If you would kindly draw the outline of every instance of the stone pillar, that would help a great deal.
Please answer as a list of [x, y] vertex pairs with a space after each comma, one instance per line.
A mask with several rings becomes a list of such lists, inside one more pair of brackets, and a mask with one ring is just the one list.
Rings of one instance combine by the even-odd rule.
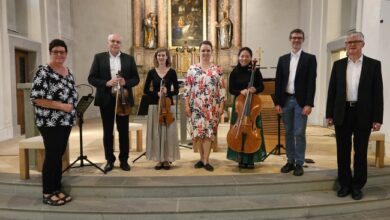
[[222, 5], [223, 5], [222, 10], [228, 12], [229, 12], [229, 0], [223, 0]]
[[216, 25], [218, 21], [217, 20], [217, 1], [215, 0], [211, 0], [210, 3], [210, 18], [209, 39], [214, 47], [216, 48], [218, 46], [217, 43]]
[[233, 46], [234, 48], [238, 48], [241, 47], [241, 0], [233, 0], [233, 7], [232, 5], [233, 11], [233, 41]]
[[133, 18], [133, 47], [137, 48], [141, 47], [142, 28], [141, 6], [141, 2], [139, 1], [132, 1], [133, 5], [133, 14], [132, 12]]
[[144, 17], [146, 17], [146, 16], [149, 12], [153, 12], [152, 9], [152, 5], [151, 0], [144, 0]]
[[158, 47], [166, 47], [166, 36], [167, 31], [166, 24], [167, 21], [166, 16], [166, 10], [165, 6], [166, 4], [166, 0], [157, 0], [157, 10], [158, 28]]

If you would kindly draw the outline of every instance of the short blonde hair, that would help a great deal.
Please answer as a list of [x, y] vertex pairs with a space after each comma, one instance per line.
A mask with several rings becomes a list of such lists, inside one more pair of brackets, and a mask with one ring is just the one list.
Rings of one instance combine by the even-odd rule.
[[170, 51], [166, 48], [158, 48], [155, 53], [154, 55], [153, 62], [154, 66], [156, 67], [160, 66], [159, 65], [157, 58], [158, 53], [165, 52], [166, 56], [167, 56], [166, 65], [168, 67], [172, 66], [171, 65], [171, 60], [169, 52]]

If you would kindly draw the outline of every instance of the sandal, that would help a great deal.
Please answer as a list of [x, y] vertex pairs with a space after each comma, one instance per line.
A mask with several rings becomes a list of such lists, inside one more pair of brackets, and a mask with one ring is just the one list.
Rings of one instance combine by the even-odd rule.
[[[60, 206], [65, 204], [66, 203], [63, 199], [59, 198], [56, 194], [52, 194], [48, 195], [43, 195], [43, 200], [41, 201], [45, 204], [53, 206]], [[56, 198], [58, 199], [55, 199]]]
[[55, 195], [62, 200], [67, 203], [71, 201], [72, 201], [72, 197], [68, 194], [64, 192], [60, 191], [57, 191], [53, 193], [55, 194]]

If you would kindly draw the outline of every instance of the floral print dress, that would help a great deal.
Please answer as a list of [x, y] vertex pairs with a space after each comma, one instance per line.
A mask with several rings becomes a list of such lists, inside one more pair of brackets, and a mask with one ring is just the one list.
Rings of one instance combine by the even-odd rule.
[[199, 64], [195, 64], [190, 66], [185, 79], [185, 85], [184, 98], [190, 97], [189, 98], [190, 109], [192, 114], [190, 119], [191, 127], [191, 135], [193, 139], [198, 138], [210, 138], [214, 141], [214, 135], [217, 131], [219, 120], [219, 115], [218, 110], [219, 104], [225, 100], [226, 93], [225, 86], [222, 74], [222, 69], [216, 65], [212, 64], [207, 71], [203, 71]]

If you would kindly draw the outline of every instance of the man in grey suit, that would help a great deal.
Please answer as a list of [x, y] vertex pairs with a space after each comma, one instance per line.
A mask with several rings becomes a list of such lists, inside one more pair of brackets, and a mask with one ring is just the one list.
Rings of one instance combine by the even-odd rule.
[[281, 169], [281, 173], [287, 173], [293, 170], [293, 175], [298, 176], [302, 176], [304, 172], [303, 167], [305, 157], [306, 141], [305, 131], [306, 131], [307, 118], [311, 111], [314, 104], [314, 100], [316, 85], [317, 65], [315, 55], [307, 53], [302, 50], [302, 44], [304, 41], [304, 32], [300, 29], [293, 29], [290, 33], [291, 52], [280, 57], [277, 66], [275, 84], [275, 109], [278, 114], [282, 114], [284, 124], [286, 131], [286, 147], [287, 163]]
[[[364, 39], [364, 35], [360, 32], [353, 32], [348, 35], [345, 42], [348, 57], [334, 62], [329, 85], [326, 112], [326, 116], [328, 125], [335, 125], [337, 148], [338, 178], [341, 187], [337, 194], [340, 197], [344, 197], [352, 193], [352, 198], [359, 201], [363, 196], [361, 189], [362, 189], [367, 181], [367, 151], [369, 138], [371, 131], [379, 131], [383, 120], [383, 86], [380, 61], [368, 57], [363, 55], [362, 50], [365, 44]], [[352, 134], [353, 135], [354, 161], [353, 163], [354, 171], [353, 175], [350, 166], [351, 162]]]
[[[88, 78], [88, 82], [92, 85], [96, 87], [95, 105], [100, 107], [100, 111], [103, 125], [103, 141], [105, 153], [105, 158], [107, 162], [104, 168], [105, 172], [108, 172], [112, 170], [116, 159], [113, 153], [113, 135], [116, 99], [112, 94], [112, 88], [119, 84], [128, 90], [128, 101], [132, 107], [134, 104], [134, 100], [132, 92], [132, 87], [136, 86], [139, 82], [139, 78], [136, 65], [133, 57], [120, 51], [122, 41], [122, 37], [118, 34], [110, 34], [108, 37], [108, 51], [96, 54], [93, 61]], [[130, 166], [127, 161], [129, 153], [129, 140], [128, 133], [129, 115], [120, 116], [117, 114], [116, 119], [117, 129], [119, 133], [119, 144], [120, 152], [119, 157], [121, 170], [130, 171]], [[117, 75], [120, 71], [121, 75]]]

